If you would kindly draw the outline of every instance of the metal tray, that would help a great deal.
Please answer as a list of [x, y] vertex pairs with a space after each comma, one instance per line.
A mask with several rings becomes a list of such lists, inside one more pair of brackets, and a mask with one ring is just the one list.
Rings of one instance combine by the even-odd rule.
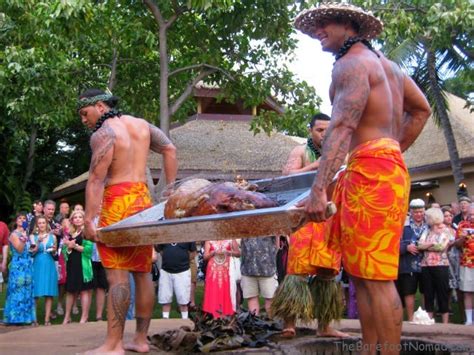
[[98, 231], [99, 240], [109, 246], [114, 247], [171, 243], [256, 237], [274, 235], [286, 235], [297, 229], [305, 223], [305, 215], [302, 209], [295, 208], [295, 204], [308, 196], [310, 188], [317, 172], [309, 172], [289, 176], [253, 181], [258, 186], [258, 190], [279, 203], [279, 207], [267, 208], [178, 219], [165, 220], [163, 214], [165, 201], [161, 203], [112, 225], [103, 228]]

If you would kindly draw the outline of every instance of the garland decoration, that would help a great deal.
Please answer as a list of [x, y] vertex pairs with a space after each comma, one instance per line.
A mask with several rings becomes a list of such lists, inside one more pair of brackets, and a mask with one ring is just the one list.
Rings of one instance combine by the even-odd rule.
[[315, 156], [315, 160], [317, 160], [322, 154], [320, 149], [314, 145], [313, 141], [311, 137], [310, 136], [307, 140], [307, 145], [314, 154]]
[[343, 57], [350, 50], [353, 45], [359, 42], [363, 44], [370, 50], [374, 52], [377, 56], [378, 57], [380, 57], [368, 40], [364, 38], [356, 36], [352, 37], [350, 37], [345, 41], [343, 45], [339, 50], [335, 57], [336, 61]]
[[111, 109], [111, 110], [105, 113], [97, 120], [95, 128], [94, 128], [92, 133], [94, 133], [99, 129], [100, 129], [103, 124], [107, 119], [112, 118], [117, 116], [120, 117], [122, 112]]

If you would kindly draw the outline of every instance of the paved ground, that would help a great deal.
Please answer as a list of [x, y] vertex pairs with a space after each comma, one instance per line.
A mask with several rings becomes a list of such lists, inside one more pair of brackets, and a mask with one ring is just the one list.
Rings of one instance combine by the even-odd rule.
[[[72, 323], [66, 326], [59, 325], [34, 327], [0, 327], [0, 353], [9, 355], [22, 354], [46, 355], [55, 354], [78, 354], [100, 345], [104, 338], [106, 327], [106, 322], [93, 322], [85, 324]], [[405, 322], [403, 326], [403, 337], [408, 338], [415, 338], [447, 345], [465, 349], [470, 348], [474, 354], [474, 326], [467, 326], [451, 324], [447, 325], [437, 324], [429, 326], [412, 325]], [[155, 334], [170, 329], [178, 328], [183, 325], [191, 325], [191, 322], [178, 319], [154, 319], [151, 323], [149, 334]], [[308, 351], [314, 345], [315, 337], [305, 336], [291, 341], [284, 341], [279, 344], [280, 353], [287, 353], [286, 349], [299, 349]], [[360, 329], [358, 320], [342, 320], [336, 327], [357, 337], [360, 336]], [[130, 339], [133, 335], [135, 322], [129, 320], [126, 325], [125, 340]], [[321, 343], [329, 343], [327, 339], [321, 339]], [[460, 353], [469, 353], [469, 351], [460, 351]], [[259, 353], [266, 352], [259, 349]]]
[[[105, 337], [106, 327], [106, 322], [91, 322], [86, 324], [72, 323], [64, 326], [59, 325], [32, 327], [24, 327], [17, 329], [14, 327], [6, 327], [7, 331], [0, 335], [0, 353], [11, 355], [27, 354], [36, 355], [69, 354], [79, 354], [101, 345]], [[171, 329], [178, 328], [183, 325], [192, 325], [192, 321], [177, 319], [155, 319], [151, 322], [149, 334], [154, 334]], [[126, 321], [125, 337], [125, 341], [132, 338], [134, 333], [135, 325], [135, 321]], [[127, 352], [127, 354], [137, 354], [132, 352]]]

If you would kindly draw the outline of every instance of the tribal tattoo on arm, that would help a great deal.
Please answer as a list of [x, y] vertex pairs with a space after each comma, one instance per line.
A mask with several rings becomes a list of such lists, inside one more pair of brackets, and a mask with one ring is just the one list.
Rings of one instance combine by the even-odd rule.
[[[112, 320], [112, 328], [120, 328], [123, 333], [126, 317], [126, 316], [130, 301], [130, 285], [127, 283], [119, 283], [119, 284], [112, 286], [109, 291], [111, 293], [112, 313], [113, 311]], [[138, 318], [137, 320], [137, 328], [138, 326]]]
[[101, 128], [92, 135], [90, 143], [92, 151], [92, 157], [90, 167], [90, 173], [94, 172], [98, 166], [102, 163], [106, 162], [106, 169], [111, 164], [112, 158], [111, 153], [113, 153], [113, 149], [116, 138], [115, 133], [112, 128], [104, 124]]
[[356, 57], [347, 57], [336, 62], [333, 71], [333, 79], [332, 83], [335, 95], [333, 102], [333, 109], [331, 117], [331, 123], [325, 136], [321, 159], [316, 180], [314, 186], [319, 189], [324, 189], [328, 186], [343, 163], [349, 150], [352, 136], [359, 123], [366, 106], [370, 91], [369, 74], [362, 60]]
[[150, 149], [155, 152], [157, 153], [161, 153], [163, 149], [163, 147], [171, 143], [171, 141], [165, 134], [162, 130], [155, 126], [151, 124], [149, 124], [150, 134]]

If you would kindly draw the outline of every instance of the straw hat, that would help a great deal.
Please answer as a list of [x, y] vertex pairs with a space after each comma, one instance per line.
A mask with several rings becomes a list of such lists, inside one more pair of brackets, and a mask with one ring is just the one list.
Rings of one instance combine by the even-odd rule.
[[315, 30], [318, 23], [323, 20], [329, 20], [337, 18], [347, 18], [359, 24], [359, 36], [368, 39], [372, 39], [378, 36], [383, 31], [383, 23], [371, 13], [351, 4], [339, 3], [323, 3], [318, 6], [302, 11], [295, 19], [295, 27], [302, 32], [312, 37], [314, 37]]

